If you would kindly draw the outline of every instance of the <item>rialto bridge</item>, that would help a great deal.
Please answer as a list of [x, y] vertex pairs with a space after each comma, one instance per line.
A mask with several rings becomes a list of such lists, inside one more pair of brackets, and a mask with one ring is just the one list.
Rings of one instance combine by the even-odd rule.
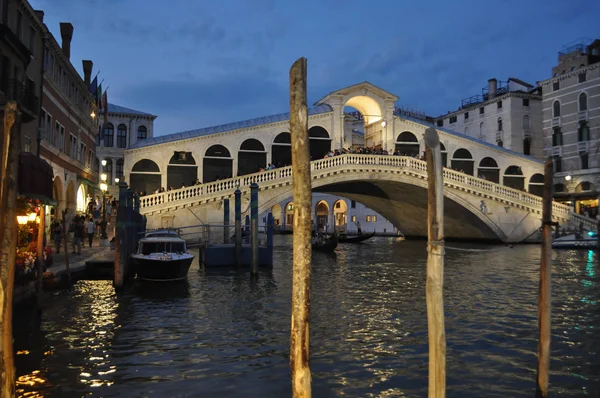
[[[222, 223], [222, 201], [227, 198], [233, 200], [233, 193], [238, 188], [242, 190], [245, 199], [243, 211], [247, 211], [250, 183], [255, 182], [260, 186], [259, 205], [261, 213], [292, 196], [291, 167], [282, 167], [291, 163], [291, 145], [288, 114], [280, 114], [241, 122], [152, 138], [136, 145], [125, 153], [125, 178], [135, 191], [149, 194], [141, 198], [141, 211], [148, 216], [148, 227], [173, 226], [179, 227], [203, 223]], [[426, 235], [426, 164], [415, 157], [424, 151], [423, 133], [430, 123], [395, 113], [394, 106], [397, 97], [366, 82], [328, 94], [309, 110], [309, 126], [312, 178], [314, 191], [339, 195], [364, 204], [390, 220], [399, 230], [408, 235]], [[532, 158], [450, 131], [438, 129], [442, 146], [444, 169], [446, 224], [445, 229], [447, 237], [499, 239], [508, 242], [517, 242], [529, 237], [539, 229], [541, 216], [542, 163]], [[398, 156], [350, 154], [324, 158], [332, 150], [352, 147], [356, 145], [381, 148]], [[553, 217], [562, 224], [576, 219], [587, 227], [595, 226], [595, 222], [574, 214], [569, 207], [553, 203]], [[357, 119], [344, 113], [345, 106], [351, 106], [361, 113], [360, 128], [356, 129]], [[272, 170], [256, 171], [272, 163], [279, 167]], [[161, 187], [174, 189], [163, 193], [151, 194]], [[197, 178], [202, 184], [192, 185]]]

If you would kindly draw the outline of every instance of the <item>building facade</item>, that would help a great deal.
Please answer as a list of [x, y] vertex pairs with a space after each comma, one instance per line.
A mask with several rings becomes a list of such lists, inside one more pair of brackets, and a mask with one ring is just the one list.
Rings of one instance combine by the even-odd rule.
[[510, 78], [505, 83], [494, 78], [488, 81], [488, 86], [482, 89], [482, 94], [463, 99], [458, 110], [436, 118], [435, 122], [438, 127], [444, 127], [463, 134], [539, 159], [543, 158], [543, 135], [541, 111], [542, 107], [542, 99], [539, 88], [515, 78]]
[[106, 161], [105, 165], [101, 167], [101, 173], [107, 174], [107, 182], [109, 194], [117, 193], [116, 179], [123, 180], [124, 162], [124, 152], [132, 146], [139, 142], [153, 137], [154, 133], [154, 121], [157, 116], [121, 106], [113, 104], [108, 104], [108, 123], [103, 126], [103, 132], [102, 137], [99, 133], [96, 137], [97, 158], [99, 162]]
[[552, 156], [554, 167], [554, 190], [555, 200], [571, 204], [579, 214], [598, 215], [598, 188], [600, 184], [600, 39], [589, 43], [582, 42], [564, 48], [558, 55], [558, 64], [552, 68], [552, 77], [539, 82], [543, 93], [543, 124], [546, 156]]
[[[21, 151], [26, 152], [37, 153], [39, 125], [40, 103], [43, 76], [42, 69], [44, 41], [44, 32], [43, 18], [45, 14], [41, 11], [33, 10], [27, 1], [19, 0], [0, 0], [0, 111], [7, 101], [17, 101], [21, 115]], [[0, 129], [4, 128], [3, 124]]]
[[62, 210], [68, 209], [71, 217], [77, 211], [85, 211], [89, 196], [96, 195], [98, 164], [96, 153], [96, 137], [98, 130], [96, 100], [90, 93], [89, 88], [93, 65], [92, 61], [83, 60], [84, 79], [80, 76], [71, 62], [70, 53], [73, 26], [69, 23], [60, 23], [62, 46], [58, 43], [47, 27], [45, 27], [46, 42], [44, 48], [44, 72], [41, 120], [42, 137], [40, 150], [41, 156], [49, 162], [54, 171], [53, 190], [54, 188], [54, 198], [59, 204], [53, 209], [55, 217], [62, 218]]

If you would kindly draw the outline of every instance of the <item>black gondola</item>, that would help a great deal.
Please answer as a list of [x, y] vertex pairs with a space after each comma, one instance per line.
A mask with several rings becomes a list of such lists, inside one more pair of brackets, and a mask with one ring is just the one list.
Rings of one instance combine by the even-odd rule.
[[338, 239], [337, 234], [334, 234], [330, 236], [318, 235], [312, 239], [312, 249], [317, 251], [324, 252], [333, 252], [338, 244]]
[[375, 235], [375, 231], [374, 230], [371, 234], [361, 235], [356, 236], [352, 237], [349, 237], [345, 234], [341, 234], [338, 238], [338, 242], [341, 243], [359, 243], [371, 238]]

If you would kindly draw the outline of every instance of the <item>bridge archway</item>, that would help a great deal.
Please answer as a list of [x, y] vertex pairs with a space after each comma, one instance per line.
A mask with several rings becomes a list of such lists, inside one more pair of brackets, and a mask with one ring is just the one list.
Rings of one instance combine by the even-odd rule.
[[495, 159], [488, 157], [484, 157], [480, 162], [478, 168], [478, 177], [497, 183], [499, 183], [500, 179], [500, 169]]
[[543, 196], [544, 176], [544, 175], [540, 173], [535, 173], [537, 174], [532, 175], [529, 181], [528, 188], [528, 192], [535, 195], [542, 197]]
[[282, 210], [281, 205], [278, 203], [271, 208], [271, 213], [273, 217], [274, 222], [274, 226], [279, 228], [282, 224]]
[[336, 231], [342, 230], [343, 231], [347, 230], [347, 223], [348, 207], [346, 201], [342, 199], [338, 199], [333, 205], [334, 221]]
[[455, 170], [463, 172], [470, 175], [474, 175], [474, 160], [471, 154], [466, 148], [460, 148], [455, 151], [451, 160], [451, 168]]
[[73, 212], [77, 210], [76, 196], [75, 187], [73, 180], [70, 180], [68, 184], [66, 196], [67, 200], [67, 209], [69, 209], [71, 213], [72, 214], [74, 213]]
[[245, 140], [241, 145], [238, 154], [238, 171], [239, 175], [244, 175], [259, 172], [261, 168], [266, 168], [266, 161], [267, 153], [265, 150], [264, 146], [259, 140], [252, 138]]
[[[143, 159], [135, 163], [130, 174], [130, 183], [132, 191], [137, 192], [145, 192], [149, 195], [161, 186], [161, 173], [158, 164], [149, 159]], [[178, 186], [173, 188], [179, 188]]]
[[291, 154], [291, 134], [288, 132], [283, 132], [278, 134], [275, 138], [271, 148], [272, 162], [276, 167], [282, 167], [286, 166], [291, 165], [292, 161]]
[[358, 112], [359, 111], [365, 123], [365, 125], [369, 125], [382, 120], [383, 116], [381, 108], [379, 104], [376, 100], [371, 97], [364, 95], [358, 95], [352, 97], [345, 102], [344, 106], [355, 108]]
[[213, 145], [206, 150], [203, 160], [203, 182], [205, 183], [215, 181], [220, 179], [232, 177], [233, 163], [233, 158], [232, 158], [229, 150], [223, 145], [217, 144], [218, 145]]
[[328, 226], [329, 210], [329, 205], [326, 201], [322, 200], [316, 204], [315, 209], [315, 219], [313, 223], [316, 224], [318, 231], [322, 231]]
[[507, 167], [504, 173], [503, 180], [503, 185], [516, 189], [521, 190], [525, 190], [524, 180], [525, 182], [525, 176], [524, 176], [520, 166], [512, 165]]
[[194, 185], [196, 180], [198, 177], [198, 168], [195, 160], [191, 152], [179, 151], [175, 151], [169, 162], [167, 169], [167, 185], [177, 189], [183, 185], [188, 186]]
[[282, 225], [282, 229], [287, 230], [291, 230], [293, 229], [294, 219], [294, 203], [292, 202], [287, 202], [285, 206], [285, 215], [284, 222]]
[[77, 191], [76, 201], [76, 205], [77, 211], [81, 213], [85, 213], [87, 209], [87, 205], [85, 187], [83, 184], [80, 184]]
[[313, 126], [308, 130], [309, 135], [310, 155], [311, 160], [316, 160], [323, 159], [327, 153], [331, 150], [331, 139], [329, 134], [327, 130], [321, 126]]
[[58, 205], [54, 210], [55, 219], [62, 219], [62, 210], [64, 210], [64, 204], [63, 183], [58, 175], [53, 178], [53, 199], [57, 201]]
[[413, 133], [408, 131], [404, 131], [397, 136], [395, 144], [395, 153], [404, 156], [419, 156], [420, 152], [420, 145], [417, 138]]

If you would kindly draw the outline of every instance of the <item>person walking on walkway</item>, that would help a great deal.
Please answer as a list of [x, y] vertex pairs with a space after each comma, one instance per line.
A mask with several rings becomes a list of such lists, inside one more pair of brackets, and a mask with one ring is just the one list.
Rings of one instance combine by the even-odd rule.
[[52, 235], [55, 246], [56, 252], [58, 255], [60, 252], [60, 248], [62, 240], [62, 226], [60, 221], [56, 219], [52, 225]]
[[86, 226], [89, 245], [89, 247], [92, 247], [93, 240], [96, 229], [96, 223], [94, 222], [93, 217], [90, 217], [89, 221], [88, 221]]
[[73, 254], [81, 254], [81, 247], [82, 239], [84, 235], [84, 230], [83, 223], [79, 216], [75, 216], [74, 220], [72, 224], [73, 234]]

